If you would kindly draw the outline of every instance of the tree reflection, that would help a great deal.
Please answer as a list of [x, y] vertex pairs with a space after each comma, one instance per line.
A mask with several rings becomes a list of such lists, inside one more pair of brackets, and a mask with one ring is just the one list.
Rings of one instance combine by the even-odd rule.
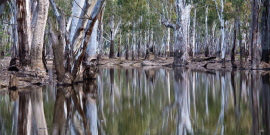
[[180, 68], [174, 68], [174, 87], [175, 101], [177, 104], [178, 111], [177, 114], [177, 128], [176, 133], [177, 135], [181, 135], [193, 132], [193, 131], [190, 118], [190, 106], [189, 102], [190, 98], [189, 91], [188, 86], [189, 88], [189, 82], [188, 73], [182, 69]]
[[97, 107], [96, 99], [97, 97], [97, 85], [96, 80], [84, 80], [83, 87], [84, 94], [83, 103], [84, 113], [86, 114], [87, 124], [88, 125], [90, 126], [90, 130], [92, 135], [98, 135], [98, 124]]
[[18, 124], [18, 129], [17, 134], [23, 135], [34, 134], [39, 134], [46, 135], [48, 134], [46, 121], [44, 113], [43, 101], [42, 88], [40, 87], [31, 87], [30, 91], [22, 92], [20, 93], [19, 102]]
[[54, 108], [53, 125], [52, 135], [64, 135], [66, 134], [65, 127], [66, 120], [65, 107], [65, 94], [63, 88], [58, 88], [57, 91], [55, 104]]
[[262, 104], [261, 102], [262, 110], [262, 117], [264, 132], [265, 135], [268, 134], [270, 134], [270, 90], [269, 92], [270, 88], [270, 83], [269, 79], [270, 77], [269, 73], [265, 73], [263, 74], [262, 75], [262, 87], [261, 92], [262, 100], [261, 98]]
[[259, 75], [257, 71], [251, 71], [250, 77], [251, 83], [250, 92], [251, 94], [250, 99], [252, 115], [252, 134], [255, 135], [259, 135], [260, 133], [259, 116], [259, 98], [258, 100], [259, 93], [259, 89], [257, 88], [260, 88], [260, 80]]
[[[6, 92], [6, 96], [0, 96], [0, 134], [40, 134], [67, 135], [76, 134], [80, 135], [115, 134], [193, 134], [263, 134], [265, 135], [270, 133], [270, 76], [269, 72], [255, 71], [211, 71], [211, 74], [204, 72], [192, 71], [188, 69], [179, 68], [169, 69], [171, 68], [159, 69], [150, 67], [142, 69], [102, 69], [96, 80], [85, 80], [75, 85], [66, 87], [62, 86], [52, 87], [45, 86], [54, 90], [37, 87], [33, 87], [23, 90]], [[50, 96], [43, 98], [43, 92], [50, 92]]]

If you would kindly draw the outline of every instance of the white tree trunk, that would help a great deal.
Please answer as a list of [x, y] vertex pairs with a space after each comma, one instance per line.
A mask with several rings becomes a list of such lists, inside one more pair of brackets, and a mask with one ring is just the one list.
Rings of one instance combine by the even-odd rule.
[[208, 42], [209, 44], [208, 39], [208, 22], [207, 24], [208, 20], [208, 5], [206, 9], [205, 24], [205, 44], [204, 45], [205, 57], [208, 57], [209, 53], [209, 47]]
[[170, 57], [170, 28], [167, 28], [167, 37], [166, 50], [166, 57]]
[[97, 38], [97, 33], [99, 20], [97, 20], [94, 25], [92, 33], [90, 40], [90, 42], [89, 42], [86, 50], [86, 54], [87, 62], [89, 62], [93, 59], [96, 58], [98, 45]]
[[39, 11], [38, 11], [36, 27], [33, 33], [33, 35], [31, 47], [31, 66], [32, 70], [38, 70], [42, 72], [44, 73], [42, 74], [46, 74], [45, 71], [44, 65], [42, 59], [42, 54], [44, 39], [45, 28], [46, 26], [48, 13], [49, 7], [49, 1], [47, 0], [41, 0], [43, 1], [39, 1], [38, 6]]
[[179, 25], [175, 27], [175, 48], [174, 65], [177, 66], [182, 66], [186, 65], [188, 60], [187, 43], [187, 34], [185, 33], [188, 33], [188, 24], [190, 17], [191, 5], [184, 2], [185, 1], [180, 0], [176, 0], [177, 13], [177, 17], [178, 19], [176, 25]]
[[[225, 60], [226, 47], [224, 42], [225, 38], [225, 28], [224, 13], [224, 0], [220, 0], [220, 3], [221, 9], [218, 8], [218, 5], [217, 0], [215, 0], [215, 2], [216, 8], [220, 23], [221, 27], [221, 55], [222, 53], [221, 58], [224, 62]], [[224, 64], [226, 63], [223, 63], [223, 66], [225, 66]]]
[[193, 46], [192, 50], [193, 54], [193, 57], [195, 57], [196, 49], [196, 8], [194, 8], [194, 13], [193, 26], [193, 41], [192, 46]]
[[70, 32], [70, 36], [69, 36], [71, 43], [74, 39], [75, 33], [79, 27], [77, 27], [78, 23], [80, 19], [79, 17], [80, 17], [82, 12], [84, 12], [82, 8], [84, 6], [85, 2], [85, 0], [75, 0], [74, 2], [73, 0], [72, 12], [72, 16], [70, 21], [71, 23], [70, 29], [68, 29]]

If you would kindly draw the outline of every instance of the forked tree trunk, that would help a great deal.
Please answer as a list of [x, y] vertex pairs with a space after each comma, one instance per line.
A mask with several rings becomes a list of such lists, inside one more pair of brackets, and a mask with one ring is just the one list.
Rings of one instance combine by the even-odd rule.
[[[71, 49], [72, 53], [73, 61], [71, 61], [72, 67], [71, 71], [72, 76], [67, 75], [66, 73], [64, 77], [65, 81], [72, 82], [76, 77], [79, 71], [80, 66], [84, 58], [86, 53], [87, 47], [91, 41], [91, 37], [92, 33], [96, 31], [97, 27], [96, 20], [97, 20], [101, 10], [103, 6], [104, 0], [90, 1], [85, 1], [81, 0], [83, 1], [76, 1], [78, 2], [73, 4], [72, 13], [75, 17], [77, 13], [82, 18], [89, 18], [91, 19], [86, 19], [76, 20], [79, 18], [74, 17], [71, 22], [71, 26], [69, 29], [69, 22], [67, 28], [67, 29], [71, 31], [70, 36], [70, 46], [66, 46]], [[58, 23], [61, 22], [61, 16], [58, 11], [53, 0], [50, 0], [51, 3], [55, 14], [58, 20]], [[56, 49], [54, 53], [54, 55], [62, 55], [60, 56], [59, 57], [59, 63], [61, 66], [64, 62], [60, 60], [64, 57], [62, 53], [64, 52], [64, 49]], [[52, 37], [55, 43], [59, 43], [60, 42], [58, 38], [57, 38], [57, 32], [53, 31], [50, 31], [55, 33], [50, 35], [56, 35], [56, 36]], [[60, 27], [60, 32], [65, 34], [65, 29], [61, 29], [63, 27]], [[96, 46], [94, 50], [98, 49], [96, 44], [92, 44], [89, 46], [93, 45]], [[80, 10], [84, 10], [85, 14], [81, 14]], [[80, 8], [80, 4], [86, 6], [83, 6], [83, 9]], [[93, 51], [91, 48], [92, 53], [96, 54], [96, 51]], [[61, 83], [62, 77], [58, 78]], [[59, 76], [63, 76], [62, 72], [66, 70], [62, 70], [61, 75]], [[96, 39], [96, 36], [93, 38]], [[67, 72], [70, 72], [68, 69]], [[62, 23], [58, 24], [61, 25]]]
[[115, 22], [114, 16], [115, 15], [111, 16], [110, 23], [110, 29], [111, 37], [110, 42], [111, 40], [110, 45], [110, 49], [109, 58], [114, 58], [115, 56], [114, 48], [115, 44], [114, 43], [116, 34], [118, 33], [119, 27], [121, 23], [121, 18], [117, 25], [116, 27], [115, 25], [114, 21]]
[[167, 27], [174, 29], [174, 43], [175, 41], [174, 50], [174, 59], [173, 66], [184, 66], [188, 64], [188, 60], [187, 43], [188, 22], [189, 22], [191, 7], [191, 5], [182, 0], [176, 0], [175, 2], [177, 9], [176, 7], [177, 15], [177, 19], [176, 24], [171, 23], [167, 20], [164, 17], [162, 20], [162, 24], [166, 26]]
[[32, 4], [32, 1], [28, 0], [17, 0], [17, 3], [16, 3], [18, 11], [17, 21], [18, 27], [18, 34], [19, 56], [20, 64], [23, 68], [30, 67], [32, 71], [33, 70], [38, 71], [39, 76], [40, 75], [45, 75], [45, 70], [42, 59], [42, 54], [44, 38], [44, 34], [47, 20], [49, 5], [49, 4], [48, 0], [37, 1], [37, 4]]

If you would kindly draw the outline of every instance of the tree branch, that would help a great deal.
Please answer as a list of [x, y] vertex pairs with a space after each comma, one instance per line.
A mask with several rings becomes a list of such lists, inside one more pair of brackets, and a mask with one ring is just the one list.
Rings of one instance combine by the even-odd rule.
[[122, 20], [121, 17], [117, 25], [113, 34], [114, 36], [118, 33], [119, 29], [120, 24], [121, 25]]
[[61, 15], [58, 10], [54, 1], [55, 0], [50, 0], [50, 3], [52, 7], [54, 13], [57, 19], [58, 23], [62, 22], [61, 21]]
[[163, 18], [161, 22], [161, 23], [167, 27], [174, 29], [176, 29], [176, 24], [169, 22], [167, 19]]

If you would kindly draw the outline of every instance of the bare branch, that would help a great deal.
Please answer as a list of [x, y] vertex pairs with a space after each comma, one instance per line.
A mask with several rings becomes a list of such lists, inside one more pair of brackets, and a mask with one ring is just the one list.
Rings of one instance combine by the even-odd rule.
[[161, 23], [167, 27], [174, 29], [176, 29], [176, 24], [170, 22], [164, 18], [163, 18], [161, 22]]
[[114, 36], [118, 33], [119, 29], [120, 24], [121, 25], [122, 20], [121, 17], [117, 25], [113, 34]]
[[[75, 4], [80, 8], [81, 8], [83, 12], [87, 13], [88, 12], [84, 11], [84, 9], [78, 4], [76, 0], [74, 0]], [[90, 18], [87, 14], [86, 15]]]
[[163, 16], [155, 7], [150, 4], [149, 0], [146, 0], [149, 6], [155, 10], [155, 12], [156, 12], [163, 18], [164, 18], [164, 14]]
[[62, 21], [61, 20], [61, 15], [58, 10], [54, 1], [55, 0], [50, 0], [51, 5], [54, 13], [56, 17], [58, 22]]

